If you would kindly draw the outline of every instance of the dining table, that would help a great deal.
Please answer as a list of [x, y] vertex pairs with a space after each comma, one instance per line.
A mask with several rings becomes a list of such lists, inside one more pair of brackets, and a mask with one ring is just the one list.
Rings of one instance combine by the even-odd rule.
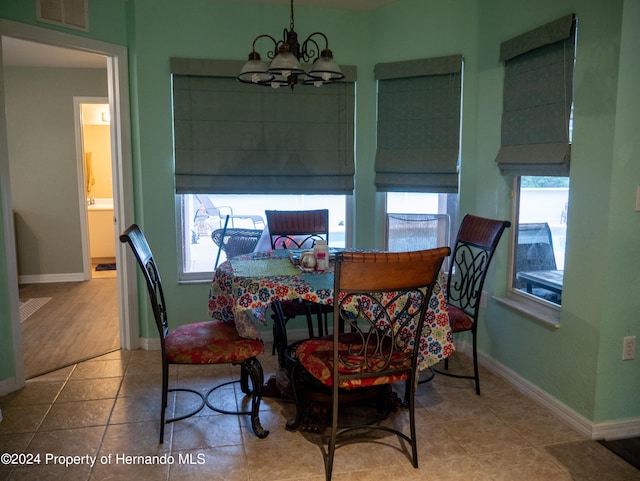
[[[293, 262], [287, 250], [270, 250], [262, 252], [255, 252], [231, 258], [222, 263], [216, 270], [211, 285], [208, 304], [209, 315], [213, 318], [229, 322], [234, 322], [239, 334], [245, 338], [262, 339], [260, 326], [266, 327], [268, 323], [266, 312], [276, 302], [300, 299], [320, 304], [333, 305], [334, 279], [334, 261], [330, 260], [329, 269], [322, 272], [303, 270]], [[446, 308], [446, 275], [441, 272], [433, 291], [423, 328], [418, 364], [418, 370], [425, 370], [445, 359], [454, 352], [453, 337]]]

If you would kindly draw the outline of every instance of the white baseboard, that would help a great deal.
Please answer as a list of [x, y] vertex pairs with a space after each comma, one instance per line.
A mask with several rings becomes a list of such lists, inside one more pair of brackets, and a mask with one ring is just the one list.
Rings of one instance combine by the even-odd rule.
[[0, 381], [0, 397], [10, 393], [18, 390], [24, 387], [24, 382], [18, 384], [15, 377], [11, 377]]
[[145, 350], [159, 350], [161, 349], [160, 340], [159, 338], [139, 338], [139, 343], [140, 349]]
[[[579, 413], [500, 363], [480, 352], [478, 352], [478, 360], [480, 364], [512, 385], [523, 394], [544, 407], [561, 420], [565, 422], [582, 434], [593, 440], [612, 440], [640, 436], [640, 418], [631, 418], [595, 423], [589, 420]], [[458, 349], [470, 354], [470, 345], [465, 345]]]
[[84, 274], [80, 272], [81, 273], [72, 273], [50, 274], [28, 275], [20, 275], [18, 279], [20, 284], [54, 283], [59, 282], [79, 282], [85, 280]]

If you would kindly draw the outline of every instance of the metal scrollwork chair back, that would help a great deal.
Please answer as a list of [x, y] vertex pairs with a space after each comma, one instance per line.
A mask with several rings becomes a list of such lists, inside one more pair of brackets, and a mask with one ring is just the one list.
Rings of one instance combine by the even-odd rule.
[[459, 375], [448, 372], [448, 359], [445, 360], [445, 371], [438, 371], [439, 373], [452, 376], [474, 379], [476, 392], [480, 395], [480, 389], [477, 358], [477, 325], [481, 294], [491, 261], [504, 230], [511, 226], [510, 222], [479, 217], [467, 214], [462, 221], [457, 236], [450, 262], [450, 268], [447, 283], [447, 308], [452, 332], [472, 331], [472, 350], [474, 370], [473, 376]]
[[[363, 433], [375, 430], [393, 433], [411, 444], [410, 457], [413, 467], [418, 468], [415, 416], [415, 396], [418, 372], [418, 358], [424, 322], [431, 297], [443, 261], [450, 253], [450, 247], [441, 247], [436, 249], [397, 253], [347, 252], [337, 254], [334, 282], [334, 319], [339, 319], [350, 329], [334, 329], [331, 336], [306, 340], [298, 344], [296, 350], [297, 364], [292, 373], [297, 412], [295, 421], [287, 426], [296, 429], [302, 407], [300, 403], [304, 388], [298, 381], [308, 374], [328, 387], [332, 394], [330, 435], [325, 457], [326, 481], [331, 479], [335, 448], [358, 441], [369, 442], [376, 438], [368, 437]], [[344, 391], [356, 391], [375, 388], [379, 395], [389, 396], [391, 384], [404, 381], [408, 390], [409, 423], [390, 424], [376, 422], [385, 417], [388, 407], [380, 397], [378, 417], [373, 422], [358, 415], [358, 419], [346, 418], [338, 424], [339, 406], [347, 401], [343, 396]], [[354, 431], [362, 431], [363, 436], [355, 437]]]
[[269, 210], [265, 211], [269, 233], [271, 237], [271, 244], [273, 249], [290, 247], [293, 248], [312, 247], [314, 241], [320, 239], [325, 239], [329, 245], [329, 232], [328, 228], [329, 216], [328, 208], [318, 210], [307, 210], [291, 211]]

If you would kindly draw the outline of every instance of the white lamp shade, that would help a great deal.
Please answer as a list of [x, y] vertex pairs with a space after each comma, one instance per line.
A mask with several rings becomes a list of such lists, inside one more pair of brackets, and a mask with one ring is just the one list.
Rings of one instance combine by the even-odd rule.
[[238, 77], [241, 82], [248, 83], [257, 83], [261, 84], [273, 80], [273, 75], [268, 72], [266, 63], [260, 60], [249, 60], [244, 64]]
[[280, 51], [272, 61], [269, 68], [269, 72], [284, 75], [282, 76], [287, 77], [291, 74], [305, 74], [304, 70], [301, 66], [298, 60], [291, 52], [285, 51]]
[[339, 66], [332, 57], [322, 56], [316, 60], [308, 74], [311, 77], [316, 80], [321, 80], [325, 82], [330, 82], [339, 80], [345, 77]]

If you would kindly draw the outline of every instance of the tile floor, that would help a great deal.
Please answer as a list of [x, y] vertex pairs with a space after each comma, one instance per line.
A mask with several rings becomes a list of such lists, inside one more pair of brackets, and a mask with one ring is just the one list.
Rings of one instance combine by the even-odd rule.
[[[267, 439], [257, 439], [249, 430], [246, 417], [223, 415], [204, 410], [196, 417], [167, 425], [164, 445], [158, 445], [158, 414], [160, 383], [159, 352], [119, 351], [30, 380], [23, 390], [0, 398], [4, 419], [0, 424], [0, 452], [40, 454], [40, 465], [23, 467], [0, 465], [0, 480], [45, 480], [62, 479], [66, 481], [167, 480], [281, 481], [286, 480], [322, 481], [325, 475], [317, 435], [284, 430], [285, 420], [294, 414], [291, 403], [278, 399], [264, 398], [261, 415], [262, 425], [271, 431]], [[407, 457], [398, 448], [398, 439], [391, 435], [375, 443], [347, 445], [336, 452], [333, 481], [403, 480], [546, 481], [597, 481], [640, 480], [640, 472], [596, 442], [587, 440], [491, 373], [482, 371], [482, 396], [476, 396], [470, 382], [439, 376], [429, 383], [420, 385], [418, 392], [419, 469], [413, 469]], [[238, 371], [226, 366], [187, 367], [172, 368], [171, 382], [196, 384], [204, 390], [213, 377], [225, 379]], [[267, 379], [277, 365], [268, 345], [261, 358]], [[157, 456], [155, 464], [126, 464], [137, 456]], [[389, 422], [402, 422], [408, 415], [404, 409], [392, 415]], [[178, 401], [179, 411], [190, 403], [182, 394]], [[57, 464], [72, 456], [79, 456], [68, 466]], [[86, 465], [87, 455], [96, 457], [95, 466]], [[460, 356], [457, 362], [468, 362]]]

